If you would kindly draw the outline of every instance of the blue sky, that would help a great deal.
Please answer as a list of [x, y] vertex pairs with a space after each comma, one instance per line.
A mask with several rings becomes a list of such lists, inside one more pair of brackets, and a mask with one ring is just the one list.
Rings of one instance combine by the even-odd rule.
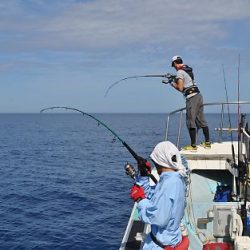
[[0, 112], [39, 112], [40, 109], [51, 106], [69, 106], [81, 109], [87, 112], [167, 112], [184, 106], [185, 102], [182, 95], [169, 86], [162, 84], [159, 78], [144, 78], [125, 81], [113, 88], [105, 98], [104, 94], [111, 83], [125, 77], [134, 75], [175, 73], [170, 66], [170, 62], [173, 55], [181, 55], [185, 63], [193, 67], [196, 79], [206, 102], [226, 101], [222, 67], [224, 65], [229, 100], [236, 101], [238, 97], [238, 66], [240, 70], [240, 100], [249, 100], [250, 92], [249, 82], [250, 74], [250, 0], [214, 0], [208, 1], [192, 0], [188, 1], [184, 0], [175, 1], [169, 0], [91, 0], [86, 1], [74, 0], [1, 0], [0, 7]]

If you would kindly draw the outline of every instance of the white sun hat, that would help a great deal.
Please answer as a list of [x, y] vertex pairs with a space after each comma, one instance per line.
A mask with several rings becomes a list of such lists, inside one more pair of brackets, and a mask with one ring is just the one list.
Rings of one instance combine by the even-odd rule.
[[154, 162], [162, 167], [171, 168], [179, 172], [180, 172], [180, 174], [185, 176], [186, 174], [186, 169], [182, 163], [181, 155], [179, 150], [178, 149], [174, 144], [169, 141], [164, 141], [157, 144], [151, 154], [150, 157]]

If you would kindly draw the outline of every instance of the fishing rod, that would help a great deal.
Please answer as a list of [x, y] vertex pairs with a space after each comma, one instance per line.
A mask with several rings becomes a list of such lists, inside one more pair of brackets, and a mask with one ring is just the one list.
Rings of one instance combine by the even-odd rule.
[[[238, 160], [236, 164], [236, 157], [235, 150], [233, 142], [233, 134], [231, 120], [230, 115], [229, 104], [227, 87], [225, 75], [224, 65], [222, 65], [224, 82], [225, 92], [226, 96], [227, 108], [228, 113], [229, 127], [231, 138], [231, 144], [232, 156], [233, 160], [232, 167], [237, 169], [238, 173], [237, 175], [238, 175], [235, 179], [236, 188], [236, 192], [234, 192], [234, 194], [237, 198], [237, 200], [239, 200], [240, 194], [240, 184], [244, 177], [243, 168], [244, 170], [244, 162], [240, 158], [241, 154], [240, 149], [240, 137], [241, 131], [243, 127], [243, 116], [240, 122], [239, 119], [239, 114], [238, 115], [238, 129], [237, 127], [238, 133]], [[238, 106], [239, 104], [239, 99], [238, 101]], [[239, 108], [238, 107], [238, 112], [239, 112]]]
[[238, 106], [237, 112], [238, 120], [238, 166], [239, 176], [238, 180], [239, 182], [242, 181], [244, 182], [244, 175], [246, 171], [244, 170], [245, 166], [242, 155], [242, 129], [244, 128], [245, 124], [245, 117], [244, 115], [240, 113], [240, 91], [240, 56], [239, 54], [238, 61], [238, 72], [237, 76], [238, 80], [237, 79], [237, 84]]
[[[248, 235], [247, 232], [248, 232], [247, 227], [248, 229], [247, 219], [248, 217], [247, 208], [248, 192], [250, 184], [250, 168], [248, 167], [249, 161], [249, 152], [245, 158], [245, 177], [244, 199], [244, 203], [241, 209], [242, 211], [241, 215], [242, 213], [244, 220], [244, 226], [243, 235]], [[249, 135], [248, 122], [247, 122], [245, 126], [245, 130], [246, 130], [248, 135]], [[247, 146], [248, 150], [249, 150], [249, 145], [248, 148]]]
[[[238, 77], [237, 81], [238, 91], [237, 89], [238, 95], [238, 112], [237, 110], [238, 114], [238, 123], [239, 125], [240, 117], [240, 106], [239, 102], [240, 98], [240, 55], [239, 53], [238, 62], [238, 75], [237, 79]], [[240, 135], [240, 131], [238, 131], [238, 138]], [[238, 140], [239, 142], [239, 139]]]
[[247, 236], [247, 200], [249, 171], [248, 168], [248, 161], [249, 159], [245, 156], [243, 160], [242, 153], [242, 146], [241, 144], [243, 139], [242, 135], [244, 127], [247, 132], [248, 130], [248, 125], [245, 121], [245, 115], [241, 114], [241, 119], [240, 116], [240, 107], [239, 103], [240, 99], [239, 75], [240, 63], [240, 57], [239, 55], [238, 72], [238, 115], [237, 113], [238, 119], [238, 161], [236, 165], [236, 163], [234, 147], [233, 142], [231, 121], [230, 118], [229, 106], [227, 88], [226, 84], [224, 66], [223, 69], [223, 73], [225, 89], [226, 96], [228, 109], [228, 114], [230, 130], [231, 137], [233, 162], [233, 167], [237, 169], [238, 171], [238, 175], [236, 179], [236, 192], [238, 202], [241, 191], [240, 190], [240, 184], [242, 183], [244, 187], [242, 188], [243, 192], [243, 197], [244, 203], [240, 205], [242, 206], [240, 208], [241, 216], [243, 223], [243, 235]]
[[239, 174], [239, 178], [243, 185], [245, 185], [243, 191], [244, 189], [244, 194], [243, 198], [244, 202], [241, 206], [241, 215], [243, 223], [243, 235], [248, 235], [247, 232], [247, 196], [248, 186], [247, 188], [248, 182], [247, 184], [249, 174], [248, 165], [248, 160], [246, 156], [245, 156], [243, 160], [242, 155], [242, 144], [243, 136], [242, 138], [243, 130], [244, 128], [248, 130], [248, 124], [246, 124], [245, 119], [246, 115], [242, 114], [241, 115], [240, 104], [240, 55], [239, 53], [238, 60], [238, 75], [237, 79], [238, 91], [238, 122], [240, 120], [240, 121], [238, 129], [238, 162]]
[[167, 84], [171, 84], [175, 79], [176, 75], [171, 74], [169, 73], [165, 74], [158, 74], [148, 75], [132, 76], [126, 77], [117, 81], [110, 85], [106, 91], [105, 96], [106, 97], [111, 89], [116, 85], [123, 81], [130, 79], [145, 78], [152, 78], [156, 77], [167, 78], [167, 80], [163, 80], [162, 83]]
[[224, 85], [226, 98], [227, 106], [228, 118], [229, 124], [229, 128], [231, 140], [231, 145], [233, 160], [233, 165], [236, 166], [236, 160], [234, 147], [233, 142], [233, 138], [232, 127], [230, 115], [229, 104], [228, 94], [227, 87], [226, 79], [225, 74], [224, 65], [222, 64], [223, 77], [224, 81]]
[[148, 171], [149, 166], [150, 163], [145, 159], [137, 154], [130, 146], [109, 127], [104, 123], [100, 120], [98, 119], [94, 116], [88, 113], [75, 108], [70, 107], [58, 106], [53, 106], [55, 107], [50, 107], [40, 110], [40, 113], [42, 113], [49, 110], [60, 109], [62, 109], [74, 111], [81, 113], [83, 116], [85, 115], [96, 121], [99, 124], [97, 125], [101, 125], [107, 129], [114, 137], [120, 141], [134, 158], [137, 162], [138, 167], [142, 172], [143, 170], [144, 174], [150, 177], [154, 183], [157, 183], [157, 179]]
[[[248, 161], [247, 156], [243, 157], [242, 152], [243, 131], [244, 127], [248, 132], [248, 125], [245, 121], [245, 116], [247, 115], [241, 114], [240, 113], [240, 60], [240, 56], [239, 54], [238, 69], [238, 81], [237, 85], [238, 89], [238, 108], [237, 113], [238, 129], [238, 161], [236, 165], [235, 153], [233, 144], [232, 131], [231, 132], [232, 151], [233, 159], [233, 167], [235, 167], [238, 171], [238, 175], [236, 179], [236, 188], [237, 200], [239, 201], [240, 196], [241, 192], [240, 188], [241, 184], [245, 187], [243, 189], [242, 187], [243, 193], [243, 198], [244, 202], [241, 206], [240, 210], [241, 212], [241, 216], [243, 223], [243, 235], [247, 235], [247, 198], [248, 184], [247, 184], [249, 172], [248, 171]], [[224, 81], [225, 85], [225, 89], [227, 100], [227, 104], [228, 102], [228, 96], [226, 86], [224, 67], [223, 69]], [[231, 124], [229, 110], [229, 103], [228, 106], [228, 112], [230, 128], [231, 128]]]

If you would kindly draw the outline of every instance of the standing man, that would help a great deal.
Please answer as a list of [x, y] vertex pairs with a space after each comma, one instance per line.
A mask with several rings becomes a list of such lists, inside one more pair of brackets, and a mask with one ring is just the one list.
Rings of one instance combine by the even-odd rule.
[[[187, 172], [182, 162], [179, 150], [170, 141], [164, 141], [157, 144], [150, 156], [155, 166], [160, 177], [159, 182], [154, 186], [150, 186], [148, 176], [144, 176], [144, 172], [137, 176], [136, 183], [132, 188], [130, 195], [133, 200], [139, 204], [137, 206], [139, 219], [151, 225], [151, 233], [148, 234], [144, 242], [143, 249], [157, 250], [164, 249], [188, 250], [189, 242], [187, 237], [182, 236], [180, 225], [184, 214], [186, 189]], [[148, 165], [144, 167], [148, 169]]]
[[192, 68], [187, 65], [183, 64], [183, 59], [177, 55], [172, 58], [172, 62], [171, 66], [175, 68], [177, 72], [175, 81], [172, 85], [175, 89], [183, 93], [183, 94], [186, 99], [186, 123], [189, 133], [191, 141], [191, 145], [188, 145], [181, 149], [185, 150], [197, 150], [196, 139], [197, 129], [202, 128], [205, 140], [201, 145], [206, 148], [211, 148], [211, 145], [209, 135], [209, 129], [206, 121], [204, 116], [203, 105], [203, 98], [195, 82], [193, 73]]

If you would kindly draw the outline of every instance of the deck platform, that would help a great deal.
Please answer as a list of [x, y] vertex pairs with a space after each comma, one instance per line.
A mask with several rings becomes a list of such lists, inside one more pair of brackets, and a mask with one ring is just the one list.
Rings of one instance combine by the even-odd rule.
[[[219, 169], [223, 170], [224, 169], [228, 169], [229, 165], [228, 162], [233, 161], [232, 154], [232, 148], [234, 148], [235, 156], [237, 161], [238, 149], [238, 142], [224, 142], [220, 143], [212, 143], [210, 150], [199, 145], [197, 151], [195, 151], [181, 150], [181, 154], [185, 156], [189, 163], [189, 166], [191, 170], [196, 169], [215, 169]], [[242, 151], [243, 155], [245, 154], [246, 150], [244, 144], [242, 147]]]

